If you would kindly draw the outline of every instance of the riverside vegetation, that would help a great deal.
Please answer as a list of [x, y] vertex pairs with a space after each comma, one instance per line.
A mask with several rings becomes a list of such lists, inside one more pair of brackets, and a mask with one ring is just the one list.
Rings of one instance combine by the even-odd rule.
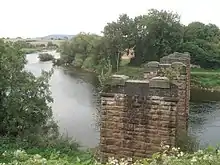
[[[191, 56], [191, 63], [204, 69], [203, 70], [192, 72], [192, 86], [201, 87], [218, 87], [219, 83], [216, 79], [217, 74], [214, 75], [208, 71], [205, 78], [204, 71], [205, 70], [216, 70], [220, 65], [220, 30], [215, 24], [205, 24], [196, 21], [191, 23], [186, 26], [181, 24], [180, 20], [180, 16], [176, 13], [165, 11], [160, 11], [152, 9], [145, 15], [136, 16], [135, 18], [130, 18], [127, 14], [120, 15], [117, 21], [109, 23], [104, 27], [102, 36], [86, 33], [80, 33], [70, 40], [69, 40], [60, 45], [61, 58], [56, 62], [59, 64], [69, 65], [96, 72], [100, 75], [111, 72], [130, 75], [133, 78], [140, 78], [143, 71], [143, 66], [149, 61], [157, 61], [164, 56], [176, 52], [189, 52]], [[211, 76], [207, 79], [209, 72]], [[210, 79], [212, 83], [207, 83]]]
[[18, 39], [16, 40], [4, 39], [5, 42], [9, 42], [14, 44], [13, 45], [19, 48], [24, 52], [22, 53], [29, 54], [43, 51], [44, 50], [53, 50], [58, 48], [58, 44], [57, 46], [56, 42], [54, 43], [51, 41], [40, 41], [42, 42], [33, 40]]
[[[208, 68], [219, 67], [218, 38], [219, 29], [213, 25], [205, 25], [201, 23], [194, 23], [185, 27], [180, 24], [178, 15], [164, 11], [151, 10], [148, 15], [140, 16], [132, 19], [125, 15], [120, 16], [119, 21], [108, 24], [105, 28], [103, 37], [91, 34], [87, 34], [81, 33], [68, 42], [66, 42], [60, 47], [61, 55], [60, 64], [72, 65], [76, 67], [84, 68], [98, 73], [103, 81], [114, 72], [130, 74], [134, 78], [143, 70], [142, 66], [149, 60], [155, 60], [160, 57], [174, 51], [189, 51], [192, 55], [193, 63], [207, 69]], [[53, 102], [48, 82], [54, 71], [42, 72], [42, 76], [36, 77], [31, 73], [24, 70], [26, 62], [24, 53], [19, 45], [13, 43], [0, 40], [0, 142], [0, 165], [35, 165], [46, 164], [50, 165], [54, 164], [61, 165], [85, 165], [100, 164], [93, 150], [89, 151], [80, 151], [77, 142], [66, 139], [59, 135], [57, 123], [54, 121], [51, 107], [49, 105]], [[199, 150], [195, 152], [182, 152], [177, 148], [171, 148], [162, 145], [161, 152], [153, 154], [152, 158], [139, 161], [133, 164], [158, 165], [188, 165], [195, 164], [206, 165], [210, 164], [214, 165], [218, 165], [220, 161], [220, 153], [218, 149], [209, 148], [205, 150]], [[128, 164], [127, 160], [118, 161], [113, 158], [106, 164]], [[127, 61], [121, 61], [120, 57], [125, 54], [127, 56], [134, 57]], [[185, 39], [186, 35], [190, 31], [188, 37], [194, 36], [196, 38]], [[194, 33], [198, 27], [194, 25], [199, 25], [199, 32], [195, 34]], [[197, 42], [197, 37], [207, 37], [202, 39]], [[192, 25], [195, 26], [193, 32], [190, 30]]]
[[45, 62], [46, 61], [50, 61], [54, 60], [54, 59], [53, 55], [52, 55], [48, 53], [40, 53], [38, 57], [40, 61]]

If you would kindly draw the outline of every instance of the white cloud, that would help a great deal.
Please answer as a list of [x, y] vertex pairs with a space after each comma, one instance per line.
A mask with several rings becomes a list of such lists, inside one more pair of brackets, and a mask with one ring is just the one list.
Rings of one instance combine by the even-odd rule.
[[151, 8], [171, 10], [177, 12], [181, 15], [181, 19], [184, 24], [197, 20], [206, 23], [211, 22], [220, 26], [220, 20], [217, 15], [220, 15], [218, 0], [208, 0], [210, 1], [202, 0], [110, 0], [82, 0], [78, 1], [74, 0], [0, 0], [0, 36], [18, 37], [16, 36], [29, 37], [42, 36], [50, 34], [75, 34], [81, 31], [99, 33], [103, 28], [107, 22], [116, 20], [119, 14], [126, 13], [132, 17], [144, 13]]

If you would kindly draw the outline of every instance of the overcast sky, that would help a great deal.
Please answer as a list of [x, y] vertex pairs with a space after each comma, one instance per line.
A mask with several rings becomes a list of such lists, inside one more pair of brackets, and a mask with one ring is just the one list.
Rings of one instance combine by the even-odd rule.
[[220, 27], [220, 0], [77, 0], [5, 0], [0, 0], [0, 36], [3, 37], [9, 36], [10, 37], [15, 37], [19, 36], [24, 37], [38, 37], [50, 34], [75, 34], [82, 31], [87, 32], [98, 33], [102, 30], [106, 23], [117, 19], [120, 13], [126, 13], [132, 17], [146, 13], [147, 10], [152, 8], [161, 9], [166, 9], [178, 12], [181, 16], [182, 23], [187, 24], [192, 21], [200, 21], [206, 23], [214, 23]]

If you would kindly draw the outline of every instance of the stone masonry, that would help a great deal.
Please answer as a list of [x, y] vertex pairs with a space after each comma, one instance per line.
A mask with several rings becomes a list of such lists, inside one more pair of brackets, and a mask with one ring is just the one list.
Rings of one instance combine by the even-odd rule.
[[169, 64], [173, 65], [179, 63], [179, 64], [184, 66], [185, 67], [185, 71], [181, 73], [181, 78], [178, 80], [174, 80], [173, 82], [179, 87], [179, 91], [178, 93], [179, 97], [178, 108], [178, 126], [177, 124], [179, 134], [181, 134], [183, 130], [188, 130], [188, 122], [189, 110], [190, 92], [190, 57], [189, 53], [180, 53], [176, 52], [168, 56], [166, 56], [160, 59], [160, 63], [165, 64]]
[[[130, 80], [129, 77], [121, 75], [114, 75], [109, 83], [101, 94], [101, 104], [102, 108], [101, 117], [100, 140], [100, 155], [103, 162], [109, 157], [121, 158], [126, 157], [133, 157], [140, 158], [147, 157], [160, 150], [161, 142], [162, 142], [171, 146], [175, 146], [177, 141], [177, 137], [179, 133], [179, 128], [187, 130], [187, 125], [189, 97], [189, 74], [190, 68], [187, 68], [190, 61], [190, 57], [185, 55], [185, 54], [179, 58], [180, 54], [175, 53], [173, 54], [162, 58], [160, 62], [151, 62], [147, 64], [144, 76], [144, 80]], [[179, 78], [171, 81], [170, 79], [161, 74], [160, 69], [168, 67], [174, 68], [177, 66], [181, 67], [181, 73]]]

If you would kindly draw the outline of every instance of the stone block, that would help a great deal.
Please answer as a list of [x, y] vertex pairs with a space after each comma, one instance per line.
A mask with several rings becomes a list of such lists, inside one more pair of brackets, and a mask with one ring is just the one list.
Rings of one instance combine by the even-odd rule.
[[163, 68], [167, 68], [171, 67], [171, 64], [161, 64], [159, 65], [161, 69]]
[[148, 62], [144, 67], [145, 67], [145, 72], [157, 72], [159, 68], [159, 65], [160, 63], [156, 61], [150, 61], [152, 62]]
[[170, 80], [166, 77], [156, 77], [152, 78], [149, 82], [149, 87], [152, 88], [159, 88], [166, 89], [170, 88]]
[[125, 83], [125, 81], [129, 79], [129, 77], [125, 75], [112, 75], [108, 82], [106, 83], [109, 85], [113, 86], [122, 85], [122, 87]]
[[145, 67], [149, 67], [158, 68], [160, 63], [157, 61], [150, 61], [152, 62], [148, 62], [145, 66]]
[[129, 96], [133, 96], [137, 95], [143, 97], [143, 96], [147, 96], [148, 94], [149, 86], [149, 82], [146, 80], [127, 80], [125, 83], [125, 88], [124, 90], [126, 95]]
[[[160, 142], [165, 142], [171, 146], [175, 145], [179, 127], [180, 128], [186, 130], [185, 126], [187, 121], [186, 108], [190, 105], [184, 100], [188, 98], [186, 90], [189, 90], [187, 83], [190, 77], [188, 76], [190, 68], [188, 68], [190, 60], [189, 55], [184, 55], [181, 53], [176, 52], [168, 56], [164, 57], [161, 63], [153, 61], [145, 65], [146, 70], [145, 75], [147, 80], [129, 80], [129, 76], [119, 75], [112, 75], [111, 89], [116, 88], [116, 91], [106, 92], [101, 94], [102, 100], [101, 126], [100, 133], [101, 138], [100, 145], [102, 154], [107, 154], [104, 156], [110, 156], [113, 154], [116, 156], [135, 157], [133, 156], [143, 157], [147, 154], [149, 156], [160, 150]], [[181, 74], [178, 79], [171, 80], [168, 78], [160, 74], [160, 68], [176, 68], [182, 68], [188, 74]], [[119, 88], [123, 90], [118, 90]]]
[[186, 72], [186, 65], [184, 63], [180, 62], [173, 62], [171, 65], [171, 67], [175, 69], [179, 69], [179, 70], [181, 74], [185, 74]]

